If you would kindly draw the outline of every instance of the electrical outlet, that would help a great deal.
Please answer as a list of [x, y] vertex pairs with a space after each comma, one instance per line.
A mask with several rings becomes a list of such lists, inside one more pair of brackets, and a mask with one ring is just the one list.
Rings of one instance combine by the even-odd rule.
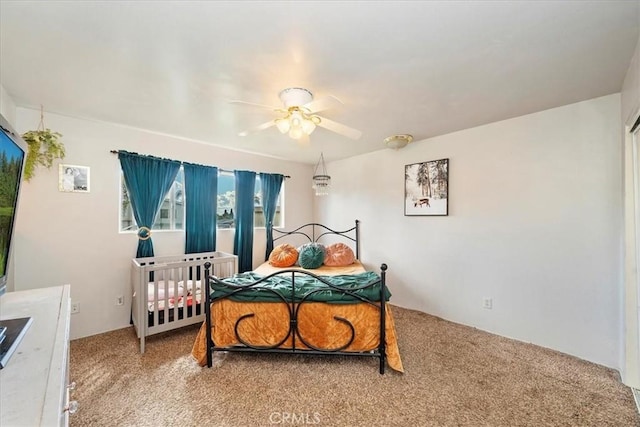
[[72, 302], [71, 305], [71, 314], [76, 314], [80, 312], [80, 303], [78, 302]]
[[120, 295], [116, 297], [116, 304], [117, 306], [121, 306], [124, 305], [124, 296], [122, 295]]
[[486, 298], [483, 298], [483, 308], [488, 309], [492, 309], [492, 298], [488, 297], [484, 297]]

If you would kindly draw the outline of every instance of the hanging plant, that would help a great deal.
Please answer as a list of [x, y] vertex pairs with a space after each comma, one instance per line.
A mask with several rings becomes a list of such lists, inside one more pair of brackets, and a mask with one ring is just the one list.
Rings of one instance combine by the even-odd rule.
[[61, 134], [44, 127], [43, 115], [43, 111], [41, 106], [41, 120], [37, 130], [25, 132], [22, 136], [25, 141], [28, 145], [28, 150], [24, 172], [24, 178], [27, 182], [35, 175], [35, 169], [39, 166], [43, 166], [50, 169], [55, 159], [63, 159], [65, 156], [65, 149], [64, 144], [60, 140]]

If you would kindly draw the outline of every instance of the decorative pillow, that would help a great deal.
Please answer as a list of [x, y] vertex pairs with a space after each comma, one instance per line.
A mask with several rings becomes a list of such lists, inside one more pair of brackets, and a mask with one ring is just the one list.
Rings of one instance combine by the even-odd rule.
[[268, 260], [269, 264], [275, 267], [289, 267], [295, 264], [298, 259], [299, 254], [296, 248], [289, 244], [284, 243], [279, 245], [274, 248], [270, 255]]
[[352, 249], [347, 245], [343, 243], [335, 243], [326, 247], [326, 252], [324, 262], [325, 265], [330, 266], [346, 266], [350, 265], [354, 263], [356, 259]]
[[[308, 246], [313, 244], [321, 247], [325, 250], [325, 246], [324, 245], [319, 243], [307, 242], [297, 247], [298, 254], [302, 253], [303, 249]], [[298, 259], [295, 264], [296, 266], [300, 266], [299, 261], [299, 256]]]
[[312, 269], [319, 268], [323, 264], [325, 256], [325, 249], [323, 245], [316, 243], [312, 243], [305, 245], [303, 245], [302, 250], [299, 255], [298, 260], [300, 266], [307, 269]]
[[[311, 244], [310, 242], [306, 243], [305, 243], [297, 247], [298, 254], [302, 253], [303, 249], [307, 246]], [[295, 266], [300, 266], [299, 262], [300, 260], [298, 255], [298, 260], [296, 261]]]

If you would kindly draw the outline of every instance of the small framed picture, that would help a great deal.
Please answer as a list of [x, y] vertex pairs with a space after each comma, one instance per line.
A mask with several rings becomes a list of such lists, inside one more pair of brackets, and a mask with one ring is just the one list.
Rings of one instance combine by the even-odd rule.
[[405, 166], [405, 216], [444, 216], [448, 215], [448, 175], [449, 159], [439, 159]]
[[59, 191], [66, 192], [79, 192], [88, 193], [90, 190], [90, 168], [86, 166], [71, 165], [65, 164], [59, 164]]

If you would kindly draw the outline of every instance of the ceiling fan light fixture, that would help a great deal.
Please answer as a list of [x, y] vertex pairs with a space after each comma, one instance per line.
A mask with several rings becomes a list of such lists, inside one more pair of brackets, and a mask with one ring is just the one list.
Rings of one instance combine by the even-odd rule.
[[293, 139], [300, 139], [303, 135], [304, 133], [302, 127], [298, 126], [296, 127], [292, 127], [290, 131], [289, 132], [289, 136]]
[[291, 112], [290, 117], [291, 128], [296, 128], [301, 127], [304, 120], [304, 119], [301, 112], [296, 110], [295, 110]]
[[413, 136], [408, 134], [400, 134], [394, 135], [388, 137], [384, 139], [384, 143], [386, 147], [397, 150], [403, 148], [407, 145], [413, 140]]
[[297, 106], [295, 106], [290, 108], [286, 117], [274, 120], [279, 131], [284, 134], [287, 133], [293, 139], [300, 139], [304, 134], [309, 135], [315, 130], [316, 126], [321, 120], [318, 116], [308, 114]]
[[280, 118], [282, 119], [277, 119], [275, 120], [276, 126], [281, 133], [284, 134], [288, 133], [291, 127], [289, 120], [286, 118]]
[[360, 138], [362, 132], [326, 118], [320, 117], [316, 113], [343, 104], [340, 100], [333, 96], [328, 96], [315, 100], [312, 93], [307, 89], [296, 87], [291, 87], [281, 91], [279, 96], [285, 108], [272, 107], [267, 105], [241, 101], [229, 101], [235, 104], [246, 104], [256, 107], [265, 108], [276, 112], [279, 116], [267, 122], [254, 127], [246, 131], [240, 132], [238, 136], [244, 136], [273, 127], [277, 127], [278, 131], [283, 134], [287, 134], [290, 138], [298, 140], [313, 133], [318, 126], [338, 134], [356, 140]]
[[312, 120], [306, 119], [302, 122], [302, 129], [305, 134], [309, 135], [315, 130], [316, 126], [316, 125]]

